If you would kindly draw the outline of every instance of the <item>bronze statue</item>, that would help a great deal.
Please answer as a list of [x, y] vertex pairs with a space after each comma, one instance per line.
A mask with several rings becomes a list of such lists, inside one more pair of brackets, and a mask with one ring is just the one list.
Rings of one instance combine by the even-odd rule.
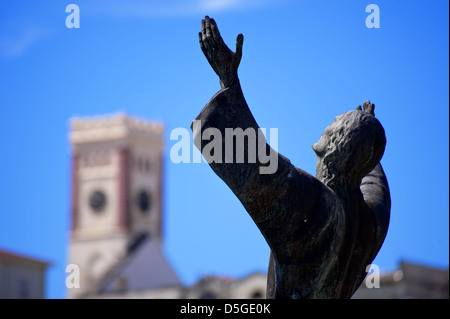
[[[386, 177], [379, 162], [384, 152], [386, 141], [384, 130], [374, 114], [374, 105], [368, 101], [363, 103], [363, 107], [337, 116], [334, 122], [326, 128], [320, 139], [313, 147], [318, 159], [315, 177], [291, 164], [288, 159], [277, 153], [277, 170], [270, 174], [261, 174], [259, 168], [267, 164], [260, 161], [250, 161], [245, 147], [244, 161], [225, 162], [225, 132], [227, 128], [253, 129], [259, 132], [259, 128], [247, 105], [242, 92], [237, 72], [242, 55], [243, 35], [239, 34], [236, 41], [236, 52], [232, 52], [225, 44], [213, 19], [205, 17], [199, 37], [201, 49], [220, 80], [221, 89], [206, 105], [195, 120], [201, 121], [201, 127], [192, 126], [195, 144], [202, 152], [206, 143], [203, 134], [209, 127], [220, 131], [222, 140], [221, 160], [209, 161], [211, 168], [230, 188], [239, 199], [265, 238], [271, 250], [268, 273], [267, 298], [350, 298], [366, 276], [366, 268], [373, 260], [381, 247], [387, 232], [390, 215], [390, 193]], [[262, 135], [256, 134], [256, 143], [264, 142], [266, 152], [276, 152], [264, 141]], [[246, 145], [255, 141], [249, 138]]]

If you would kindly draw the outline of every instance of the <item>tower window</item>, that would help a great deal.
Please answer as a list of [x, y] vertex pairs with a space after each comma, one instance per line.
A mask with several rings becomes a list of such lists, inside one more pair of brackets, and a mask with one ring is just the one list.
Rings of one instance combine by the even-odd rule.
[[138, 206], [142, 212], [147, 212], [150, 210], [151, 206], [151, 198], [150, 193], [144, 190], [141, 190], [138, 194], [137, 198], [137, 202]]
[[131, 164], [131, 168], [136, 170], [137, 171], [146, 173], [150, 172], [151, 167], [150, 160], [147, 158], [140, 156], [135, 156], [137, 157], [133, 157]]
[[92, 209], [96, 212], [101, 212], [106, 205], [106, 196], [102, 191], [98, 190], [97, 190], [93, 192], [92, 193], [89, 198], [89, 204]]

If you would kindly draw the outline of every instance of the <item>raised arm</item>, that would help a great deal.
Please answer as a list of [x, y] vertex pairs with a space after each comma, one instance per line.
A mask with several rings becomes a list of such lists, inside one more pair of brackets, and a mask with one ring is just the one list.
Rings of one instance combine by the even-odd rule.
[[[372, 212], [377, 221], [376, 225], [378, 226], [376, 237], [380, 239], [385, 237], [387, 232], [390, 216], [391, 202], [389, 186], [385, 173], [380, 163], [378, 163], [373, 170], [362, 179], [360, 188], [364, 198], [364, 200]], [[374, 105], [366, 101], [363, 105], [364, 111], [368, 112], [374, 116]], [[378, 239], [376, 242], [380, 242], [380, 247], [383, 241]], [[357, 108], [361, 110], [361, 105]]]
[[[386, 235], [389, 223], [391, 204], [390, 191], [386, 176], [380, 163], [379, 162], [372, 171], [363, 178], [360, 188], [364, 198], [364, 200], [373, 213], [377, 221], [378, 227], [376, 237], [379, 238], [384, 238]], [[381, 240], [380, 247], [382, 242]]]
[[237, 75], [237, 71], [242, 55], [243, 35], [237, 35], [235, 54], [226, 46], [213, 19], [206, 17], [202, 22], [202, 30], [199, 34], [200, 46], [210, 65], [219, 77], [222, 89], [207, 104], [194, 121], [191, 127], [194, 134], [194, 143], [214, 171], [230, 188], [240, 200], [263, 233], [265, 227], [270, 228], [270, 225], [259, 225], [268, 218], [269, 211], [278, 211], [281, 217], [291, 217], [281, 210], [272, 208], [280, 201], [281, 196], [291, 196], [301, 200], [304, 196], [305, 203], [313, 196], [311, 183], [320, 183], [315, 178], [303, 171], [294, 167], [289, 160], [268, 145], [244, 98]]

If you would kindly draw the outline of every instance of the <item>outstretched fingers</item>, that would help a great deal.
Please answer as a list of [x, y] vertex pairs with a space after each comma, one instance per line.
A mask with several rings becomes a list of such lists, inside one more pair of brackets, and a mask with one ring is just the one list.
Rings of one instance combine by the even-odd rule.
[[210, 18], [209, 21], [210, 28], [212, 36], [215, 42], [219, 45], [224, 44], [223, 40], [221, 36], [216, 23], [214, 19]]
[[237, 71], [242, 55], [243, 35], [239, 34], [236, 40], [236, 52], [232, 52], [225, 44], [221, 36], [216, 23], [215, 20], [206, 16], [201, 22], [202, 27], [199, 36], [199, 40], [202, 51], [213, 69], [225, 86], [235, 82], [237, 77]]
[[200, 40], [202, 49], [209, 61], [212, 58], [213, 50], [210, 42], [207, 35], [207, 30], [206, 23], [205, 19], [201, 21], [202, 25], [202, 30], [200, 34], [199, 32], [199, 38], [201, 34], [201, 36]]
[[374, 111], [375, 105], [371, 103], [370, 104], [370, 100], [368, 100], [363, 103], [363, 107], [364, 111], [365, 111], [369, 113], [374, 116], [375, 116]]
[[364, 102], [362, 108], [361, 105], [359, 105], [357, 106], [357, 110], [363, 110], [363, 111], [368, 113], [372, 115], [373, 116], [375, 116], [374, 110], [375, 106], [373, 103], [370, 103], [370, 100], [368, 100]]
[[199, 41], [201, 49], [208, 61], [211, 66], [216, 73], [218, 72], [217, 66], [215, 64], [213, 54], [214, 54], [214, 50], [211, 45], [210, 38], [212, 38], [207, 36], [207, 30], [206, 21], [202, 19], [202, 30], [199, 34]]
[[207, 58], [208, 58], [208, 56], [206, 48], [204, 43], [203, 40], [202, 32], [199, 32], [199, 43], [202, 51]]
[[211, 53], [215, 53], [214, 52], [216, 49], [216, 45], [211, 28], [211, 20], [207, 15], [204, 20], [202, 20], [202, 36], [203, 41], [207, 43], [210, 50], [212, 50]]
[[204, 25], [205, 23], [205, 29], [206, 35], [207, 37], [211, 37], [212, 35], [210, 19], [211, 20], [207, 15], [204, 20], [205, 21]]

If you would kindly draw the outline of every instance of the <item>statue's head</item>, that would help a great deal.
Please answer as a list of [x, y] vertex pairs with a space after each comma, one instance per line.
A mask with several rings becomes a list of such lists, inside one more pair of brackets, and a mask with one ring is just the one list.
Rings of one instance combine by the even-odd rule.
[[337, 185], [350, 184], [359, 185], [362, 178], [370, 172], [381, 159], [384, 152], [386, 141], [384, 130], [381, 124], [371, 113], [360, 110], [355, 110], [344, 113], [336, 117], [334, 122], [326, 128], [319, 141], [312, 146], [318, 158], [316, 170], [316, 177], [334, 190]]

